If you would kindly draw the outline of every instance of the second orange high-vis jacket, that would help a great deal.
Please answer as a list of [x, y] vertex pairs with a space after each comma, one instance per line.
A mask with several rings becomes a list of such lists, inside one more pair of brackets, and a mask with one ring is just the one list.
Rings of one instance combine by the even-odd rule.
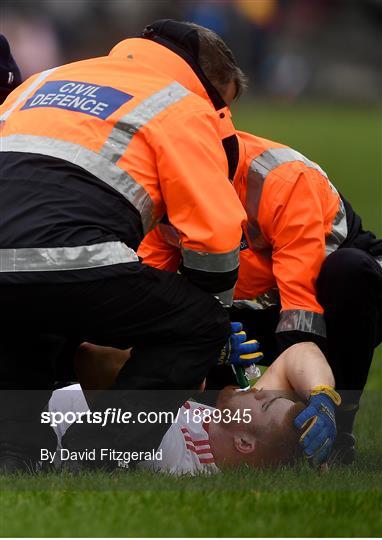
[[[183, 58], [161, 44], [142, 38], [133, 38], [119, 43], [108, 56], [74, 63], [51, 69], [31, 77], [12, 93], [1, 108], [2, 133], [0, 157], [4, 156], [7, 172], [12, 156], [41, 156], [60, 159], [59, 169], [73, 165], [89, 174], [89, 186], [93, 182], [106, 189], [116, 192], [138, 219], [133, 241], [99, 225], [96, 240], [73, 241], [80, 232], [92, 227], [92, 223], [83, 224], [79, 215], [68, 225], [66, 216], [58, 203], [50, 212], [54, 218], [46, 227], [41, 226], [35, 239], [25, 224], [22, 241], [14, 232], [16, 228], [12, 220], [24, 219], [26, 213], [42, 213], [37, 194], [41, 186], [30, 184], [36, 195], [35, 209], [31, 198], [28, 202], [28, 209], [13, 210], [10, 216], [1, 210], [4, 225], [0, 243], [2, 251], [2, 272], [33, 271], [77, 269], [111, 265], [138, 259], [133, 252], [144, 235], [165, 215], [178, 231], [184, 267], [192, 281], [215, 294], [219, 294], [228, 303], [237, 274], [241, 226], [245, 213], [228, 177], [228, 164], [221, 140], [235, 133], [228, 110], [217, 111], [197, 74]], [[60, 240], [57, 231], [73, 225], [69, 243]], [[7, 193], [15, 193], [20, 185], [14, 182]], [[70, 177], [60, 189], [70, 189]], [[43, 229], [52, 235], [45, 239]], [[89, 205], [94, 202], [90, 194]]]
[[[316, 299], [315, 282], [325, 257], [340, 246], [347, 236], [347, 227], [345, 207], [339, 194], [330, 182], [325, 172], [316, 164], [298, 152], [284, 145], [245, 133], [238, 132], [241, 143], [245, 148], [245, 162], [241, 164], [241, 171], [235, 177], [234, 186], [249, 217], [245, 225], [240, 258], [239, 279], [235, 289], [234, 299], [255, 301], [258, 307], [265, 307], [279, 296], [281, 303], [281, 313], [277, 332], [296, 331], [314, 334], [325, 337], [326, 333], [322, 308]], [[145, 238], [139, 249], [138, 253], [146, 263], [163, 269], [176, 270], [181, 256], [177, 244], [176, 231], [165, 225], [160, 225]]]

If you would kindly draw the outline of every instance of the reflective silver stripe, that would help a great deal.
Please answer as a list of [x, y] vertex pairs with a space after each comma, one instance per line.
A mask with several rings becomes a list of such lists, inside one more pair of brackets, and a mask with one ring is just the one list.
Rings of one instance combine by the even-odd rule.
[[310, 333], [326, 337], [326, 326], [323, 314], [302, 310], [286, 310], [281, 312], [280, 320], [277, 327], [276, 332], [299, 331]]
[[138, 183], [125, 171], [98, 154], [80, 145], [58, 139], [28, 135], [11, 135], [0, 140], [0, 151], [14, 151], [35, 153], [39, 153], [62, 159], [70, 162], [81, 167], [112, 187], [126, 198], [140, 213], [145, 235], [150, 228], [152, 223], [153, 203], [149, 195], [144, 188]]
[[326, 237], [326, 256], [335, 251], [343, 242], [346, 239], [348, 231], [346, 214], [346, 210], [343, 202], [340, 197], [339, 209], [333, 222], [331, 234]]
[[174, 82], [166, 87], [155, 93], [143, 101], [136, 107], [124, 116], [118, 120], [101, 150], [100, 154], [115, 164], [125, 152], [132, 139], [136, 132], [161, 112], [190, 93], [187, 89], [176, 82]]
[[377, 256], [379, 257], [375, 257], [376, 262], [381, 266], [382, 269], [382, 256]]
[[239, 308], [246, 308], [254, 310], [259, 310], [266, 309], [272, 306], [276, 306], [280, 304], [280, 297], [278, 288], [274, 288], [258, 296], [253, 299], [243, 300], [234, 300], [234, 306]]
[[224, 291], [214, 295], [220, 302], [224, 307], [231, 307], [233, 303], [234, 291], [234, 289], [229, 289], [231, 290]]
[[303, 162], [307, 167], [312, 168], [318, 171], [326, 177], [328, 177], [321, 167], [296, 150], [287, 147], [285, 148], [275, 148], [267, 150], [254, 159], [255, 164], [255, 168], [260, 174], [265, 179], [269, 173], [282, 164], [295, 161]]
[[205, 252], [195, 251], [185, 248], [181, 248], [184, 266], [191, 269], [209, 272], [227, 272], [235, 270], [239, 265], [239, 247], [227, 253], [221, 253], [217, 254]]
[[247, 213], [252, 222], [257, 220], [259, 207], [264, 183], [266, 176], [263, 175], [258, 171], [257, 166], [256, 159], [253, 159], [248, 170], [247, 183], [247, 194], [246, 192], [247, 200]]
[[22, 92], [14, 104], [6, 111], [0, 116], [0, 121], [5, 121], [10, 115], [28, 96], [35, 88], [53, 72], [58, 68], [56, 67], [40, 73], [38, 77]]
[[131, 249], [121, 242], [107, 242], [92, 245], [71, 247], [37, 248], [0, 249], [0, 272], [54, 271], [87, 269], [137, 261], [139, 260], [135, 252]]
[[169, 224], [159, 223], [158, 227], [161, 234], [164, 240], [170, 245], [174, 246], [178, 248], [180, 247], [180, 236], [177, 230], [173, 226]]
[[269, 244], [262, 235], [258, 222], [258, 213], [265, 177], [257, 170], [256, 161], [257, 160], [253, 159], [248, 170], [246, 200], [246, 209], [248, 217], [248, 221], [246, 225], [246, 230], [249, 246], [252, 250], [261, 251], [269, 248]]

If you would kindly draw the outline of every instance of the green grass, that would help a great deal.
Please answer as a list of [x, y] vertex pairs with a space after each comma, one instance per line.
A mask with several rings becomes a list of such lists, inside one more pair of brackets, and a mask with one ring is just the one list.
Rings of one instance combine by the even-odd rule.
[[[333, 470], [328, 475], [319, 475], [304, 464], [283, 470], [256, 472], [242, 469], [211, 477], [177, 479], [143, 473], [135, 473], [110, 477], [100, 474], [75, 477], [50, 475], [46, 477], [1, 479], [0, 510], [0, 535], [5, 536], [323, 536], [382, 536], [382, 351], [380, 347], [375, 356], [356, 426], [360, 457], [353, 467]], [[365, 226], [382, 234], [382, 198], [380, 113], [378, 109], [297, 104], [292, 106], [261, 103], [247, 103], [235, 112], [237, 126], [265, 137], [284, 142], [306, 154], [325, 168], [334, 184], [343, 192], [362, 216]]]
[[[92, 478], [84, 477], [76, 481], [69, 478], [52, 481], [59, 489], [51, 491], [8, 492], [2, 510], [10, 520], [4, 531], [7, 535], [80, 536], [291, 536], [379, 536], [382, 530], [382, 519], [380, 511], [382, 503], [381, 483], [382, 473], [374, 471], [374, 478], [366, 491], [364, 472], [351, 470], [337, 471], [329, 479], [320, 477], [305, 467], [293, 470], [283, 470], [276, 474], [239, 471], [213, 478], [179, 479], [157, 478], [147, 474], [131, 474], [129, 478], [110, 480], [99, 474]], [[78, 491], [78, 482], [83, 485], [86, 491]]]

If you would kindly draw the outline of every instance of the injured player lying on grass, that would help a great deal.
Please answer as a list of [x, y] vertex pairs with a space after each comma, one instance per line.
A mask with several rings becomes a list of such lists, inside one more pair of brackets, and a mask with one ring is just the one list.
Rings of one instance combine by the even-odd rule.
[[[235, 467], [244, 464], [255, 468], [279, 466], [292, 463], [303, 455], [299, 442], [301, 434], [307, 432], [306, 425], [299, 431], [294, 425], [296, 417], [306, 409], [306, 403], [313, 388], [334, 388], [333, 374], [323, 355], [317, 363], [317, 346], [312, 343], [302, 365], [298, 360], [299, 344], [294, 345], [284, 352], [258, 380], [250, 390], [240, 391], [235, 387], [227, 387], [221, 391], [218, 397], [216, 408], [189, 400], [182, 406], [176, 419], [165, 434], [154, 457], [140, 462], [136, 467], [178, 475], [216, 472], [226, 467]], [[49, 404], [50, 413], [84, 412], [89, 409], [86, 399], [92, 401], [92, 392], [83, 393], [79, 384], [54, 391]], [[98, 366], [109, 366], [112, 360], [113, 365], [121, 367], [129, 359], [129, 352], [85, 344], [81, 348], [81, 359], [83, 366], [96, 361]], [[68, 460], [68, 452], [60, 453], [60, 441], [70, 424], [63, 422], [54, 427], [59, 441], [59, 450], [56, 454], [56, 464], [60, 465], [60, 457]], [[126, 467], [125, 459], [118, 460], [119, 467]]]

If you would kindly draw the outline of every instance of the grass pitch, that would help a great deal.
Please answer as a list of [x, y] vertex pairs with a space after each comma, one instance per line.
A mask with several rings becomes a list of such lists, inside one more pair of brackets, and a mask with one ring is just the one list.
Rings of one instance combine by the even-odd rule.
[[[359, 452], [357, 463], [351, 467], [333, 470], [328, 475], [319, 475], [304, 464], [276, 471], [255, 472], [245, 469], [223, 473], [215, 477], [184, 478], [180, 479], [143, 473], [134, 473], [110, 477], [100, 473], [76, 477], [52, 475], [38, 478], [18, 477], [0, 479], [0, 536], [7, 536], [217, 536], [382, 536], [382, 352], [381, 348], [376, 353], [356, 426]], [[377, 109], [296, 104], [292, 106], [246, 103], [234, 112], [237, 127], [268, 138], [285, 142], [320, 163], [334, 183], [350, 201], [363, 218], [364, 226], [382, 234], [382, 196], [380, 115]]]

